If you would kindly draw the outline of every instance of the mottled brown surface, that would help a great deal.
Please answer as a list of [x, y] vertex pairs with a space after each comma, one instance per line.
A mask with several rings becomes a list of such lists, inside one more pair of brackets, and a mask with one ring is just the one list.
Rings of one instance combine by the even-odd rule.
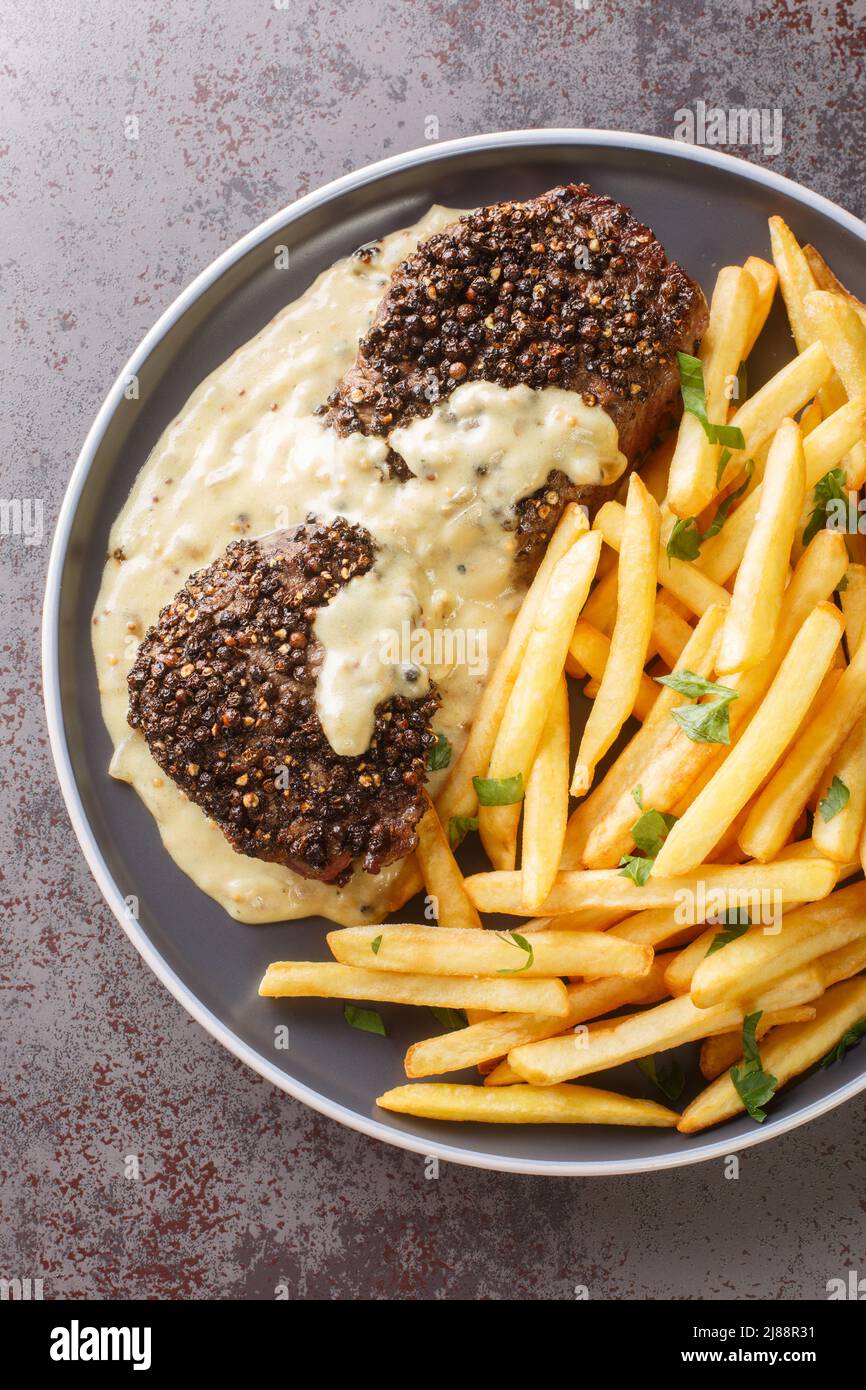
[[[742, 1155], [739, 1181], [726, 1179], [722, 1164], [622, 1180], [541, 1180], [446, 1167], [428, 1181], [422, 1158], [387, 1148], [317, 1116], [247, 1071], [194, 1023], [149, 973], [108, 912], [76, 846], [55, 782], [41, 713], [37, 638], [47, 548], [3, 538], [1, 714], [4, 741], [2, 1041], [0, 1275], [44, 1277], [46, 1296], [272, 1297], [281, 1283], [292, 1298], [571, 1298], [580, 1284], [595, 1298], [823, 1298], [827, 1280], [866, 1266], [866, 1112], [863, 1097], [809, 1127]], [[676, 109], [698, 100], [783, 107], [786, 139], [779, 157], [737, 151], [803, 181], [863, 216], [862, 151], [866, 5], [791, 0], [658, 6], [653, 0], [595, 0], [585, 12], [554, 0], [387, 6], [388, 23], [370, 42], [373, 5], [296, 2], [282, 11], [261, 0], [124, 7], [101, 0], [45, 8], [2, 0], [5, 110], [0, 150], [4, 306], [11, 329], [3, 344], [3, 492], [44, 499], [49, 531], [79, 445], [108, 386], [132, 347], [191, 276], [264, 215], [327, 179], [381, 156], [424, 143], [426, 117], [437, 114], [441, 138], [519, 125], [590, 124], [672, 134]], [[124, 115], [139, 114], [139, 141], [124, 139]], [[139, 1181], [124, 1177], [125, 1156], [139, 1157]]]
[[313, 631], [317, 611], [373, 565], [376, 548], [369, 532], [338, 517], [327, 525], [314, 522], [264, 539], [234, 541], [214, 564], [193, 574], [145, 635], [128, 678], [130, 725], [141, 728], [157, 764], [215, 821], [237, 851], [283, 865], [308, 878], [343, 884], [351, 877], [353, 860], [372, 873], [412, 852], [418, 843], [414, 828], [423, 813], [426, 752], [436, 742], [429, 725], [439, 703], [434, 689], [414, 700], [398, 696], [378, 706], [370, 748], [360, 757], [339, 757], [331, 749], [316, 711], [315, 687], [323, 653]]

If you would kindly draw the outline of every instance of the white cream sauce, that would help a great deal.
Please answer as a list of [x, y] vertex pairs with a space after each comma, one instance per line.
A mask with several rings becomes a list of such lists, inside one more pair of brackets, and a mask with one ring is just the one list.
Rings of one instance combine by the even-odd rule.
[[[435, 722], [459, 754], [490, 664], [495, 663], [522, 595], [513, 576], [514, 535], [502, 528], [516, 502], [540, 487], [553, 467], [584, 483], [609, 482], [625, 469], [614, 424], [603, 411], [560, 389], [503, 388], [484, 382], [462, 384], [426, 418], [392, 431], [389, 440], [354, 435], [342, 439], [313, 413], [351, 363], [394, 268], [414, 246], [458, 215], [436, 206], [415, 226], [387, 237], [369, 263], [353, 257], [338, 262], [201, 384], [156, 445], [114, 526], [92, 628], [104, 717], [115, 746], [110, 772], [133, 785], [157, 821], [164, 844], [178, 865], [240, 921], [263, 922], [316, 914], [344, 923], [376, 921], [399, 863], [372, 877], [358, 870], [344, 889], [324, 885], [234, 851], [214, 823], [172, 783], [152, 759], [141, 733], [128, 727], [126, 677], [144, 632], [192, 571], [210, 563], [231, 540], [295, 525], [312, 512], [325, 519], [339, 514], [368, 527], [378, 544], [377, 560], [368, 574], [348, 582], [315, 622], [325, 653], [317, 690], [318, 710], [326, 736], [338, 754], [359, 755], [368, 746], [377, 704], [395, 694], [420, 695], [436, 680], [444, 700]], [[404, 483], [382, 480], [389, 443], [417, 476]]]

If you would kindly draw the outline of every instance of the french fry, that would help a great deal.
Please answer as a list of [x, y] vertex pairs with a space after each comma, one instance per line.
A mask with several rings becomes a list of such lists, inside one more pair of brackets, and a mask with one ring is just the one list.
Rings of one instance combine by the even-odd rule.
[[675, 1112], [653, 1101], [634, 1099], [589, 1087], [566, 1086], [537, 1089], [523, 1085], [493, 1089], [450, 1083], [406, 1084], [390, 1090], [376, 1100], [380, 1108], [427, 1119], [508, 1124], [609, 1124], [674, 1128], [679, 1117]]
[[[517, 676], [530, 635], [551, 577], [560, 561], [589, 527], [585, 509], [577, 504], [568, 504], [550, 541], [542, 561], [512, 626], [505, 649], [481, 696], [466, 743], [437, 800], [437, 810], [443, 826], [455, 815], [474, 815], [477, 803], [472, 777], [483, 776], [487, 768], [503, 712]], [[389, 910], [394, 910], [401, 904], [395, 903]]]
[[[849, 299], [822, 290], [805, 295], [804, 305], [806, 318], [811, 330], [824, 346], [835, 368], [845, 392], [851, 400], [866, 390], [866, 325]], [[859, 487], [866, 481], [866, 445], [861, 441], [853, 449], [846, 465], [850, 484]], [[822, 399], [822, 409], [829, 413]]]
[[[728, 400], [725, 391], [727, 379], [736, 375], [740, 363], [745, 357], [758, 298], [757, 283], [743, 268], [730, 266], [720, 269], [712, 298], [709, 322], [699, 353], [703, 368], [706, 413], [710, 422], [717, 425], [726, 423]], [[681, 517], [696, 516], [712, 498], [716, 490], [715, 474], [720, 451], [719, 445], [710, 442], [700, 421], [687, 411], [682, 418], [671, 463], [667, 499], [672, 510]]]
[[787, 576], [789, 557], [805, 493], [805, 466], [801, 434], [795, 422], [791, 419], [782, 422], [771, 446], [761, 487], [762, 501], [736, 577], [731, 601], [720, 642], [717, 671], [720, 676], [753, 667], [768, 655], [773, 642]]
[[[692, 877], [652, 877], [641, 887], [615, 869], [560, 872], [552, 891], [543, 906], [545, 915], [555, 916], [590, 907], [636, 912], [649, 908], [673, 908], [682, 905], [687, 924], [689, 905], [698, 900], [713, 915], [741, 908], [747, 909], [760, 894], [779, 892], [781, 903], [817, 901], [833, 890], [838, 868], [832, 861], [817, 859], [777, 859], [771, 864], [701, 865]], [[477, 874], [466, 879], [467, 892], [481, 911], [520, 915], [520, 874], [512, 870]]]
[[481, 928], [481, 922], [477, 912], [466, 894], [462, 874], [452, 852], [435, 808], [428, 804], [428, 809], [417, 824], [418, 846], [416, 852], [428, 895], [437, 903], [437, 919], [441, 927], [454, 928]]
[[[507, 702], [491, 754], [487, 776], [494, 780], [521, 774], [525, 785], [557, 683], [561, 677], [568, 645], [578, 614], [588, 594], [600, 553], [601, 537], [594, 531], [580, 537], [558, 562], [545, 591], [544, 600], [536, 612], [520, 668]], [[493, 865], [514, 865], [517, 820], [513, 806], [479, 806], [479, 827], [484, 846]]]
[[720, 480], [717, 491], [725, 489], [742, 474], [747, 458], [754, 458], [771, 438], [783, 419], [795, 415], [833, 375], [833, 365], [822, 344], [816, 342], [786, 365], [742, 404], [731, 418], [730, 425], [741, 430], [744, 440], [744, 449], [733, 451]]
[[504, 1057], [512, 1047], [553, 1036], [580, 1023], [600, 1016], [629, 1004], [652, 1004], [665, 997], [663, 978], [664, 961], [664, 956], [653, 963], [651, 970], [642, 978], [611, 977], [567, 986], [569, 1009], [564, 1017], [553, 1019], [545, 1014], [497, 1015], [463, 1029], [458, 1029], [411, 1045], [406, 1054], [405, 1069], [408, 1077], [415, 1078], [458, 1071]]
[[847, 582], [839, 594], [842, 610], [846, 620], [845, 638], [849, 656], [855, 652], [861, 644], [866, 627], [866, 567], [859, 564], [850, 564], [846, 572]]
[[828, 264], [814, 246], [807, 244], [802, 248], [804, 256], [811, 271], [817, 288], [842, 295], [850, 300], [862, 319], [866, 324], [866, 305], [849, 291], [846, 287], [836, 276]]
[[[866, 644], [858, 649], [827, 700], [810, 719], [754, 803], [740, 836], [740, 844], [747, 854], [763, 861], [777, 854], [806, 805], [813, 787], [842, 743], [846, 734], [866, 711]], [[802, 670], [797, 678], [802, 682]]]
[[672, 669], [677, 665], [684, 649], [691, 639], [693, 630], [688, 621], [672, 607], [669, 601], [657, 596], [653, 622], [652, 641], [664, 662]]
[[707, 956], [698, 964], [691, 981], [691, 997], [699, 1007], [706, 1008], [743, 996], [746, 992], [763, 991], [780, 978], [811, 963], [820, 957], [863, 938], [866, 932], [866, 883], [860, 882], [837, 891], [819, 903], [811, 903], [784, 915], [778, 928], [770, 931], [758, 924], [717, 952]]
[[641, 1012], [612, 1020], [610, 1026], [573, 1033], [518, 1047], [509, 1052], [508, 1061], [515, 1072], [531, 1085], [547, 1086], [599, 1071], [679, 1046], [740, 1025], [746, 1013], [742, 1004], [723, 1004], [703, 1009], [697, 1007], [690, 996], [682, 996]]
[[[792, 642], [765, 697], [731, 752], [670, 832], [655, 859], [652, 875], [661, 877], [688, 873], [705, 859], [728, 826], [760, 786], [793, 739], [831, 663], [845, 623], [837, 609], [827, 602], [815, 607]], [[747, 830], [764, 793], [750, 814], [740, 841], [747, 854], [754, 854]], [[764, 858], [772, 858], [785, 842], [786, 834]], [[866, 704], [866, 683], [862, 697]], [[789, 830], [797, 817], [791, 817]], [[797, 809], [798, 816], [806, 802]]]
[[[866, 717], [861, 716], [829, 764], [822, 778], [818, 809], [813, 824], [812, 838], [816, 848], [822, 855], [845, 864], [857, 856], [866, 817]], [[834, 783], [841, 783], [848, 796], [840, 810], [827, 798]]]
[[[807, 298], [817, 287], [805, 256], [787, 224], [779, 217], [772, 217], [768, 220], [773, 258], [779, 274], [779, 282], [794, 339], [800, 353], [821, 337], [811, 322], [806, 306]], [[823, 414], [827, 417], [844, 402], [845, 394], [837, 378], [832, 378], [819, 389], [818, 398]]]
[[[668, 705], [656, 706], [647, 728], [639, 733], [607, 775], [601, 789], [611, 789], [602, 806], [595, 803], [595, 794], [574, 812], [567, 831], [563, 867], [573, 867], [567, 856], [574, 852], [587, 867], [611, 867], [632, 848], [631, 827], [635, 820], [632, 789], [638, 782], [643, 788], [643, 804], [664, 812], [679, 810], [679, 803], [702, 784], [703, 779], [718, 766], [724, 746], [692, 742], [683, 731], [656, 723], [656, 710], [668, 713], [680, 700], [679, 695]], [[842, 535], [822, 530], [803, 553], [785, 594], [774, 650], [759, 667], [725, 682], [739, 693], [730, 710], [731, 743], [736, 744], [742, 728], [769, 687], [799, 627], [817, 604], [831, 596], [847, 567], [847, 553]], [[682, 667], [703, 675], [708, 673], [694, 665], [683, 652]]]
[[613, 743], [633, 708], [639, 692], [654, 615], [656, 587], [656, 558], [658, 553], [660, 521], [658, 505], [647, 491], [636, 473], [630, 479], [623, 531], [624, 552], [619, 561], [617, 611], [608, 658], [601, 680], [599, 693], [590, 711], [581, 740], [571, 786], [572, 794], [579, 795], [587, 791], [593, 779], [596, 764]]
[[451, 976], [425, 976], [359, 968], [330, 962], [319, 963], [277, 962], [269, 965], [259, 988], [261, 997], [315, 997], [353, 999], [452, 1008], [478, 1008], [493, 1012], [542, 1013], [563, 1017], [568, 1011], [568, 997], [562, 981], [497, 977], [486, 979], [467, 979]]
[[[567, 829], [562, 861], [562, 868], [576, 868], [584, 859], [588, 843], [600, 827], [606, 825], [613, 807], [625, 805], [625, 818], [621, 828], [628, 849], [630, 845], [630, 828], [636, 818], [633, 790], [639, 781], [642, 771], [668, 742], [670, 737], [670, 712], [681, 701], [681, 696], [669, 687], [662, 687], [643, 728], [634, 737], [599, 784], [572, 814]], [[681, 668], [690, 670], [706, 678], [712, 673], [717, 641], [725, 615], [722, 607], [711, 607], [701, 618], [680, 657]], [[608, 862], [615, 865], [625, 849]]]
[[415, 975], [488, 976], [520, 975], [521, 979], [579, 975], [640, 977], [647, 975], [653, 963], [653, 948], [610, 937], [605, 932], [548, 931], [517, 937], [492, 931], [446, 930], [427, 925], [391, 925], [351, 927], [329, 932], [326, 941], [336, 959], [345, 966], [366, 967], [365, 973], [396, 972]]
[[[741, 1030], [735, 1030], [705, 1039], [701, 1046], [699, 1066], [703, 1077], [709, 1081], [726, 1071], [740, 1060], [743, 1054], [743, 1047]], [[756, 1026], [756, 1037], [759, 1041], [773, 1028], [785, 1024], [809, 1022], [816, 1017], [815, 1005], [802, 1005], [790, 1009], [764, 1013]]]
[[[583, 618], [578, 618], [569, 646], [569, 654], [581, 669], [590, 675], [595, 683], [600, 682], [607, 664], [610, 648], [610, 638]], [[659, 693], [659, 687], [642, 672], [632, 714], [642, 721], [647, 718]]]
[[565, 677], [560, 676], [526, 786], [524, 809], [521, 865], [524, 909], [529, 914], [548, 896], [559, 866], [568, 818], [569, 739], [570, 735], [568, 692]]
[[751, 256], [744, 262], [744, 269], [755, 282], [757, 294], [744, 353], [744, 360], [748, 359], [769, 315], [778, 284], [778, 273], [772, 264], [758, 257]]
[[[684, 604], [687, 610], [700, 617], [711, 605], [727, 607], [730, 601], [730, 594], [693, 563], [668, 556], [664, 545], [660, 544], [658, 558], [658, 581], [666, 591]], [[608, 502], [599, 510], [594, 522], [594, 530], [601, 532], [606, 544], [617, 550], [622, 548], [625, 526], [624, 508], [618, 502]], [[589, 604], [584, 616], [589, 616]]]
[[497, 1087], [521, 1084], [525, 1085], [522, 1079], [513, 1069], [508, 1062], [506, 1057], [497, 1063], [492, 1065], [484, 1075], [484, 1087]]
[[[778, 1088], [826, 1056], [866, 1014], [866, 977], [832, 987], [816, 1004], [816, 1018], [809, 1023], [788, 1025], [774, 1030], [761, 1049], [762, 1066], [765, 1072], [775, 1076]], [[741, 1113], [745, 1108], [728, 1073], [717, 1079], [685, 1109], [678, 1125], [682, 1133], [694, 1133]]]

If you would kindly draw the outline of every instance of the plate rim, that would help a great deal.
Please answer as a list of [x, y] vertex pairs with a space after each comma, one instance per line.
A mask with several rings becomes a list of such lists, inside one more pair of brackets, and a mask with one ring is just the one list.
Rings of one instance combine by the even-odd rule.
[[485, 133], [427, 145], [377, 161], [335, 179], [286, 205], [233, 243], [198, 274], [165, 309], [129, 357], [106, 396], [86, 436], [65, 490], [53, 536], [47, 571], [41, 635], [43, 693], [50, 748], [65, 806], [84, 857], [101, 893], [129, 940], [165, 988], [214, 1039], [259, 1075], [314, 1110], [358, 1132], [404, 1150], [483, 1170], [540, 1176], [601, 1177], [661, 1171], [722, 1158], [791, 1131], [829, 1112], [866, 1089], [866, 1072], [791, 1115], [770, 1121], [734, 1142], [720, 1138], [665, 1155], [617, 1160], [544, 1160], [477, 1151], [396, 1129], [336, 1102], [289, 1075], [237, 1035], [185, 984], [129, 913], [85, 813], [72, 766], [66, 734], [59, 671], [59, 613], [62, 577], [72, 524], [92, 463], [121, 400], [130, 375], [136, 373], [165, 335], [210, 286], [247, 253], [276, 232], [334, 198], [401, 169], [435, 162], [453, 154], [558, 143], [654, 152], [732, 172], [796, 200], [827, 216], [866, 243], [866, 224], [854, 214], [787, 177], [724, 152], [665, 137], [616, 130], [554, 127]]

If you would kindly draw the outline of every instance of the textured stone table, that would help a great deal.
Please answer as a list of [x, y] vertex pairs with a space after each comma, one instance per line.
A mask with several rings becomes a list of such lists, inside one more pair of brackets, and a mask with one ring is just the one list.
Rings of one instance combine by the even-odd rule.
[[[743, 1155], [739, 1181], [726, 1181], [720, 1164], [620, 1180], [539, 1180], [443, 1166], [438, 1181], [425, 1181], [422, 1159], [382, 1146], [317, 1116], [244, 1069], [194, 1024], [145, 968], [103, 904], [75, 843], [53, 776], [40, 702], [38, 628], [48, 538], [41, 546], [3, 538], [0, 722], [4, 741], [2, 841], [2, 1080], [0, 1277], [43, 1277], [45, 1297], [272, 1298], [279, 1284], [294, 1298], [571, 1298], [580, 1283], [596, 1298], [824, 1297], [826, 1280], [865, 1265], [866, 1106], [861, 1099], [806, 1129]], [[787, 0], [657, 3], [652, 0], [471, 0], [377, 3], [341, 0], [163, 0], [151, 6], [72, 0], [61, 6], [0, 0], [4, 41], [0, 182], [4, 310], [2, 495], [43, 499], [48, 534], [86, 428], [126, 355], [185, 283], [236, 237], [304, 191], [371, 160], [424, 143], [427, 118], [438, 119], [440, 139], [518, 126], [584, 125], [673, 134], [676, 109], [698, 102], [782, 109], [782, 152], [738, 151], [803, 181], [863, 216], [863, 110], [866, 10], [863, 0]], [[141, 1181], [124, 1177], [124, 1155], [141, 1155]], [[138, 140], [128, 139], [127, 116], [138, 116]]]

